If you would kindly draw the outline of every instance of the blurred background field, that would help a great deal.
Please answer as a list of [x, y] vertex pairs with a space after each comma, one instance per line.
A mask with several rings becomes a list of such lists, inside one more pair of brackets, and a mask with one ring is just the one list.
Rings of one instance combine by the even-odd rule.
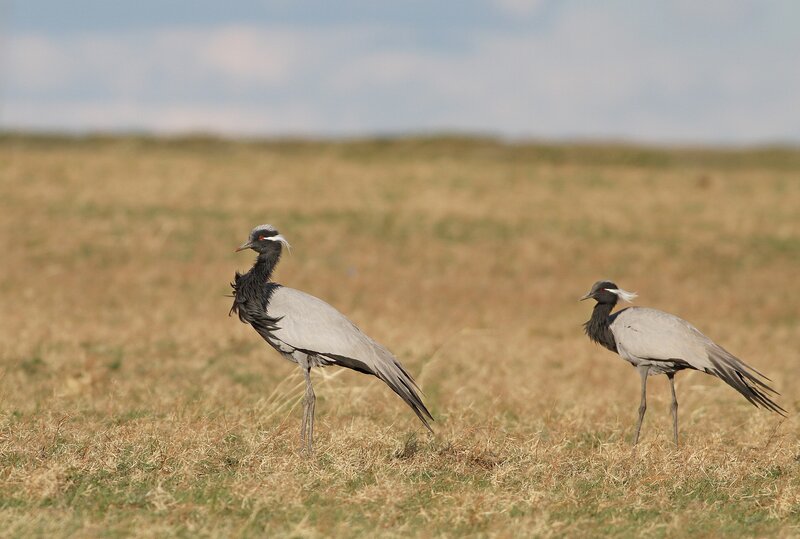
[[[238, 141], [201, 138], [6, 136], [0, 141], [0, 528], [9, 535], [146, 536], [410, 536], [589, 536], [604, 533], [632, 536], [794, 536], [800, 533], [800, 447], [796, 414], [800, 339], [800, 151], [780, 148], [741, 150], [662, 149], [619, 145], [506, 144], [489, 138], [445, 137], [319, 141]], [[247, 327], [228, 315], [230, 279], [253, 262], [251, 253], [233, 253], [256, 223], [275, 224], [294, 246], [281, 262], [275, 280], [320, 296], [397, 354], [419, 381], [435, 419], [436, 437], [429, 437], [403, 403], [376, 379], [335, 369], [316, 372], [318, 453], [312, 460], [298, 454], [302, 376]], [[682, 446], [672, 446], [667, 378], [652, 378], [642, 441], [635, 452], [630, 445], [638, 401], [638, 376], [628, 364], [587, 340], [581, 329], [592, 307], [576, 300], [600, 277], [641, 294], [636, 303], [677, 313], [774, 380], [789, 419], [756, 410], [723, 382], [695, 372], [678, 374]]]

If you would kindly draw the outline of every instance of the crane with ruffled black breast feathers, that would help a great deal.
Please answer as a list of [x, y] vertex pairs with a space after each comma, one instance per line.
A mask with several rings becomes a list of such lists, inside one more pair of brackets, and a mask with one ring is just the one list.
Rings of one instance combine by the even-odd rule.
[[236, 273], [232, 286], [234, 299], [230, 314], [236, 313], [241, 321], [251, 325], [265, 341], [287, 359], [299, 365], [306, 382], [301, 438], [310, 454], [313, 450], [315, 399], [310, 373], [312, 368], [336, 365], [374, 376], [383, 381], [408, 404], [426, 428], [432, 432], [429, 422], [433, 418], [418, 394], [418, 387], [410, 374], [388, 349], [365, 334], [345, 316], [325, 302], [304, 292], [280, 285], [271, 280], [272, 274], [280, 259], [283, 247], [289, 248], [289, 243], [273, 226], [265, 224], [254, 227], [247, 240], [236, 251], [251, 249], [259, 253], [253, 267], [245, 274]]
[[641, 398], [634, 440], [634, 446], [638, 443], [640, 431], [646, 408], [646, 382], [649, 375], [665, 374], [669, 379], [672, 396], [672, 408], [674, 443], [678, 445], [678, 406], [674, 384], [674, 376], [678, 371], [686, 369], [698, 370], [719, 378], [735, 389], [756, 407], [762, 407], [782, 415], [787, 412], [771, 399], [770, 394], [778, 395], [766, 382], [771, 380], [714, 342], [688, 322], [674, 315], [655, 309], [640, 307], [629, 307], [610, 314], [620, 299], [631, 302], [637, 295], [621, 289], [611, 281], [597, 281], [581, 300], [593, 298], [596, 302], [591, 319], [584, 324], [585, 332], [591, 340], [618, 354], [637, 368], [641, 378]]

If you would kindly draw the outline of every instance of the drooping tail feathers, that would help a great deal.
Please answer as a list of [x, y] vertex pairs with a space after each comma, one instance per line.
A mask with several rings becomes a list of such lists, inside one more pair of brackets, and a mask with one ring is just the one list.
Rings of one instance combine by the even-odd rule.
[[433, 434], [429, 421], [433, 421], [433, 417], [421, 399], [418, 393], [419, 389], [413, 378], [403, 366], [387, 350], [381, 349], [383, 353], [376, 357], [372, 365], [352, 358], [336, 355], [324, 354], [332, 359], [335, 364], [367, 374], [372, 374], [387, 384], [414, 412], [426, 428]]
[[737, 358], [720, 346], [716, 345], [708, 349], [708, 357], [713, 366], [705, 372], [717, 376], [739, 392], [752, 404], [757, 407], [762, 407], [786, 417], [787, 411], [774, 402], [769, 394], [778, 395], [780, 394], [763, 381], [772, 382], [769, 378]]

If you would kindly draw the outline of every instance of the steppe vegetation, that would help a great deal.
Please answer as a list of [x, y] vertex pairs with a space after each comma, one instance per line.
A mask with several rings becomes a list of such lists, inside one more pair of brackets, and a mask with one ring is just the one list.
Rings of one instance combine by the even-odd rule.
[[[800, 374], [800, 151], [787, 149], [713, 150], [503, 143], [485, 139], [431, 138], [330, 142], [90, 137], [79, 139], [6, 135], [0, 138], [0, 524], [3, 536], [191, 537], [244, 536], [617, 536], [640, 537], [797, 536], [800, 532], [800, 445], [797, 416]], [[232, 252], [255, 224], [271, 222], [292, 242], [292, 254], [283, 257], [276, 279], [329, 301], [394, 352], [417, 378], [436, 421], [430, 438], [407, 407], [376, 379], [335, 369], [317, 372], [317, 455], [310, 459], [298, 453], [302, 375], [227, 311], [232, 273], [249, 268], [252, 254]], [[640, 380], [631, 367], [581, 334], [592, 306], [576, 301], [596, 279], [607, 277], [640, 294], [637, 302], [679, 314], [774, 380], [788, 419], [756, 409], [721, 381], [696, 372], [678, 374], [682, 445], [672, 445], [667, 379], [650, 379], [648, 413], [639, 447], [631, 449]]]

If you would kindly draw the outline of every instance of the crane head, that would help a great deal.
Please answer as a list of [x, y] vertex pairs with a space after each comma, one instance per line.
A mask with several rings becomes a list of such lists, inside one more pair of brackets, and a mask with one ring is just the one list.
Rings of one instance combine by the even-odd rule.
[[582, 301], [590, 298], [595, 299], [598, 303], [611, 304], [616, 304], [619, 299], [630, 302], [637, 297], [636, 293], [626, 291], [619, 288], [616, 284], [611, 281], [605, 280], [595, 282], [590, 291], [579, 299]]
[[276, 249], [280, 251], [282, 244], [288, 249], [290, 249], [290, 243], [278, 232], [276, 228], [268, 224], [263, 224], [255, 227], [251, 232], [247, 241], [237, 248], [236, 252], [248, 249], [252, 249], [260, 253], [272, 251]]

